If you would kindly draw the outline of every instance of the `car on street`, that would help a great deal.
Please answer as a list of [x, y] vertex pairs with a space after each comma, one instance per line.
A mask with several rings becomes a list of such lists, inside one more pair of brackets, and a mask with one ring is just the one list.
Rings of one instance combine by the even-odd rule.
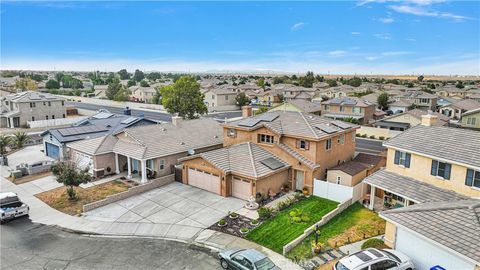
[[402, 253], [394, 250], [389, 249], [385, 249], [381, 250], [373, 248], [369, 248], [352, 254], [347, 257], [341, 259], [334, 265], [333, 270], [395, 270], [415, 270], [414, 265], [408, 257]]
[[221, 266], [223, 269], [242, 270], [280, 270], [267, 256], [253, 249], [228, 249], [219, 252], [219, 257]]
[[25, 216], [29, 214], [29, 206], [22, 202], [21, 202], [16, 193], [10, 192], [4, 192], [0, 194], [0, 222], [3, 223], [6, 221], [17, 218], [18, 217]]

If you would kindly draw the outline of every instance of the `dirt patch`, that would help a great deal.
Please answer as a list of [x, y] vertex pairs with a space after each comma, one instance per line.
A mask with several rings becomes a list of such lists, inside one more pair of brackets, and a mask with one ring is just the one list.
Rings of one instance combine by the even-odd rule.
[[38, 198], [53, 208], [70, 215], [78, 215], [82, 213], [83, 205], [104, 199], [109, 195], [116, 194], [127, 190], [132, 186], [120, 180], [115, 180], [113, 181], [96, 186], [85, 189], [78, 187], [75, 188], [78, 198], [79, 199], [73, 201], [68, 199], [68, 196], [66, 191], [66, 187], [61, 187], [45, 192], [35, 195]]
[[346, 244], [355, 242], [360, 241], [364, 239], [379, 235], [384, 234], [385, 230], [385, 223], [381, 221], [367, 220], [362, 220], [359, 224], [347, 229], [341, 234], [331, 238], [327, 241], [330, 247], [335, 247], [342, 246]]
[[8, 178], [8, 181], [9, 180], [15, 184], [17, 184], [17, 185], [33, 181], [46, 177], [50, 176], [53, 174], [49, 171], [47, 172], [39, 173], [37, 174], [24, 176], [20, 178], [14, 179], [11, 177]]

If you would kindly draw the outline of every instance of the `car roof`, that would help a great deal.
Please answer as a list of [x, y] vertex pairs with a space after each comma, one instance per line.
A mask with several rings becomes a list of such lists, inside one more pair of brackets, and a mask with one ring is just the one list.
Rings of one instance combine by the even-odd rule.
[[248, 259], [254, 263], [261, 260], [265, 258], [266, 256], [258, 251], [253, 249], [246, 249], [238, 252], [238, 253]]
[[350, 269], [354, 269], [355, 268], [368, 266], [373, 263], [378, 261], [380, 259], [388, 257], [384, 254], [384, 253], [377, 249], [371, 248], [364, 250], [354, 253], [349, 256], [342, 259], [340, 261], [344, 266]]
[[12, 192], [4, 192], [0, 193], [0, 199], [3, 199], [9, 197], [17, 197], [17, 194]]

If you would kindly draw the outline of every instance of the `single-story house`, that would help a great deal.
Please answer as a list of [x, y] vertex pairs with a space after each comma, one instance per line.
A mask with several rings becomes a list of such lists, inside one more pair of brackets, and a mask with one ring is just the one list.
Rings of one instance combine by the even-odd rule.
[[322, 108], [320, 104], [314, 103], [307, 100], [297, 99], [293, 99], [275, 107], [270, 110], [271, 111], [294, 111], [298, 112], [309, 113], [319, 115], [321, 114], [321, 108]]
[[[422, 119], [422, 115], [426, 115], [430, 112], [418, 109], [414, 109], [405, 112], [388, 117], [386, 117], [374, 123], [373, 126], [380, 128], [384, 128], [386, 129], [403, 131], [407, 129], [421, 124]], [[448, 125], [449, 121], [448, 117], [437, 112], [431, 112], [431, 114], [436, 116], [437, 118], [433, 125], [438, 126], [444, 126]]]
[[454, 119], [460, 119], [462, 116], [462, 114], [470, 110], [479, 109], [480, 107], [480, 103], [472, 99], [464, 99], [443, 107], [439, 109], [440, 113]]
[[476, 129], [480, 129], [480, 108], [475, 109], [471, 110], [470, 110], [464, 113], [463, 114], [461, 118], [461, 127], [464, 128]]

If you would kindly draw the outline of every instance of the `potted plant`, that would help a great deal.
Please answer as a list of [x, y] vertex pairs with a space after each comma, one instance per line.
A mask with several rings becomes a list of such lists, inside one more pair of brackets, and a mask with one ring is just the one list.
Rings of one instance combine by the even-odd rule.
[[312, 249], [313, 253], [318, 254], [323, 250], [324, 246], [322, 243], [315, 243], [315, 241], [312, 241]]
[[257, 226], [259, 223], [260, 222], [256, 219], [254, 219], [250, 221], [250, 225], [255, 226]]
[[227, 226], [227, 223], [225, 219], [221, 219], [217, 224], [219, 227], [223, 227]]
[[307, 188], [305, 186], [302, 191], [303, 195], [308, 196], [309, 194], [309, 192]]
[[240, 229], [240, 233], [244, 235], [248, 233], [249, 231], [249, 229], [245, 227], [243, 227]]
[[237, 219], [238, 218], [238, 214], [234, 212], [230, 213], [229, 217], [232, 219]]

